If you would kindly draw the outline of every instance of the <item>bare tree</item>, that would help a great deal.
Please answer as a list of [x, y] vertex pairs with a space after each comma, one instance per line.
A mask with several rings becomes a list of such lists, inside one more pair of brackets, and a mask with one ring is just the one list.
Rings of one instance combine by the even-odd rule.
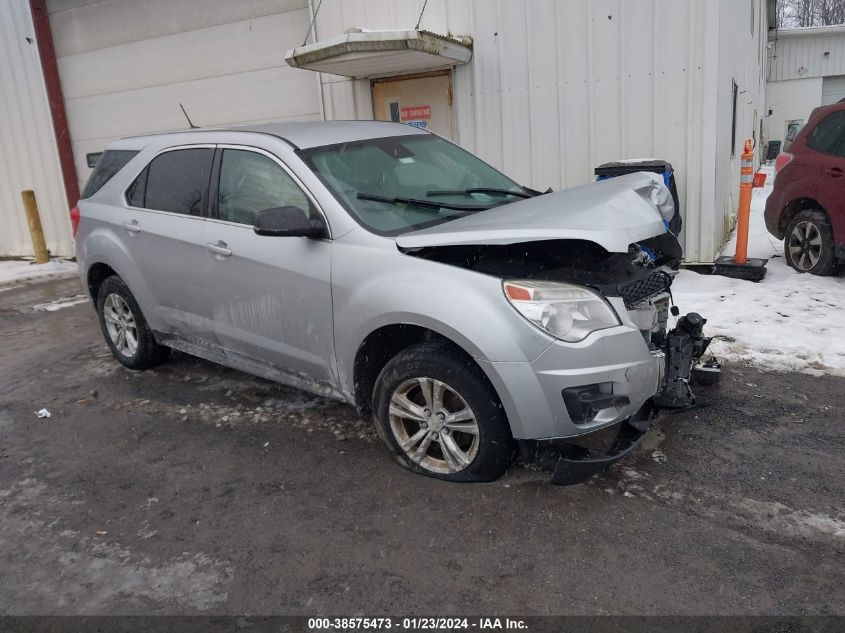
[[816, 13], [817, 23], [821, 25], [828, 25], [845, 23], [845, 0], [817, 0], [815, 9]]
[[779, 28], [821, 26], [845, 23], [845, 0], [777, 0], [777, 23]]

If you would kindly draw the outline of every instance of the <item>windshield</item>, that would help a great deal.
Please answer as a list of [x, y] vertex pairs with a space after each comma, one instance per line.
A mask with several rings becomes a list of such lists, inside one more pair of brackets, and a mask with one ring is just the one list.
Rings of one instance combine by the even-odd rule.
[[373, 232], [383, 235], [394, 235], [431, 226], [473, 213], [531, 196], [527, 190], [468, 152], [435, 135], [423, 134], [363, 140], [300, 151], [301, 157], [357, 221]]

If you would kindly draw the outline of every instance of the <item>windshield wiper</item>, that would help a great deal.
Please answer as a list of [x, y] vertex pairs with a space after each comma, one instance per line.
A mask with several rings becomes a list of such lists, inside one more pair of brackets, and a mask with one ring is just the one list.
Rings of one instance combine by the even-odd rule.
[[462, 211], [478, 211], [490, 209], [492, 206], [468, 205], [436, 202], [420, 199], [401, 197], [389, 197], [366, 193], [359, 192], [356, 197], [360, 199], [387, 203], [392, 204], [401, 204], [417, 206], [436, 210], [441, 208]]
[[427, 196], [432, 197], [437, 196], [458, 195], [481, 194], [485, 194], [517, 197], [527, 199], [534, 196], [528, 193], [496, 188], [477, 187], [479, 188], [471, 188], [463, 190], [436, 190], [427, 192]]

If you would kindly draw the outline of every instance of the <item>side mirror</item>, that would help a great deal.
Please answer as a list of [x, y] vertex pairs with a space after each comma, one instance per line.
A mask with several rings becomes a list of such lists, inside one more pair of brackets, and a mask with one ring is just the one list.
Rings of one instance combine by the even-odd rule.
[[254, 232], [258, 235], [280, 237], [297, 237], [320, 238], [325, 237], [327, 232], [325, 224], [321, 218], [310, 218], [307, 212], [297, 206], [285, 206], [263, 210], [257, 213], [254, 226]]

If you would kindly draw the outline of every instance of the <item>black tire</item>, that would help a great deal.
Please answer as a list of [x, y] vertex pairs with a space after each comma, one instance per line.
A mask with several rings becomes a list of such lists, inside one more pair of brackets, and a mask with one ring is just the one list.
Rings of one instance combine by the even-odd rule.
[[[158, 345], [136, 300], [129, 289], [119, 276], [110, 276], [104, 280], [100, 286], [97, 298], [97, 310], [102, 332], [107, 344], [115, 358], [129, 369], [138, 370], [146, 370], [164, 361], [169, 354], [169, 348]], [[111, 308], [116, 300], [109, 297], [113, 295], [119, 297], [124, 303], [134, 321], [134, 337], [137, 342], [134, 351], [130, 352], [125, 346], [122, 351], [117, 345], [110, 331], [106, 316], [106, 304], [109, 300], [109, 315], [113, 314]]]
[[832, 228], [828, 216], [822, 210], [804, 210], [795, 215], [787, 226], [784, 242], [784, 255], [788, 264], [799, 273], [809, 273], [821, 276], [828, 276], [835, 272], [837, 265], [835, 254]]
[[[373, 412], [378, 431], [396, 461], [413, 472], [440, 479], [459, 482], [481, 482], [494, 480], [501, 476], [512, 462], [513, 442], [506, 416], [497, 395], [479, 367], [467, 356], [446, 342], [423, 342], [406, 348], [391, 359], [377, 377], [373, 397]], [[391, 399], [409, 384], [421, 378], [443, 385], [443, 406], [435, 411], [428, 423], [390, 414]], [[412, 459], [400, 445], [396, 427], [406, 440], [429, 429], [434, 439], [429, 441], [427, 452], [418, 462]], [[461, 422], [444, 422], [445, 417], [438, 418], [441, 410], [444, 415], [473, 414], [473, 421], [465, 422], [464, 429], [475, 423], [478, 434], [461, 432]], [[415, 393], [412, 385], [406, 396], [419, 410], [420, 402], [424, 403], [422, 389]], [[454, 472], [445, 472], [437, 467], [438, 463], [450, 468], [450, 457], [452, 464], [461, 463], [461, 468]], [[456, 454], [470, 463], [457, 461]], [[462, 452], [444, 448], [457, 446]]]

